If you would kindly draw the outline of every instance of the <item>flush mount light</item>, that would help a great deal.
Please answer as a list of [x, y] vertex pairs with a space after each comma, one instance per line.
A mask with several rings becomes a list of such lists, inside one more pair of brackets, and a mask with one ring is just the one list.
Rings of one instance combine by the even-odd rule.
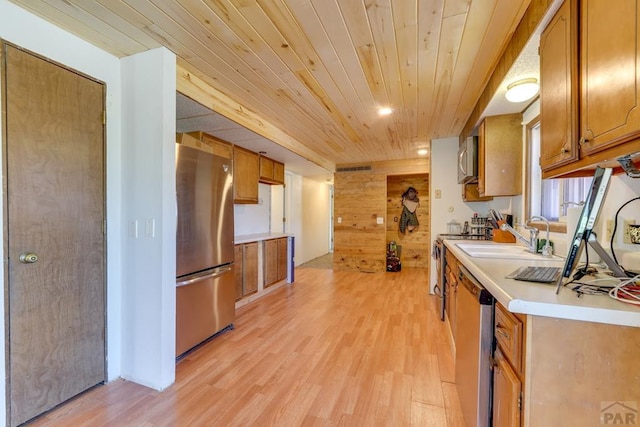
[[529, 100], [537, 94], [539, 89], [539, 86], [536, 78], [528, 78], [519, 80], [512, 83], [507, 86], [507, 91], [505, 95], [506, 99], [511, 102], [521, 102]]
[[426, 148], [422, 148], [417, 150], [417, 154], [420, 156], [424, 156], [427, 155], [428, 151]]
[[388, 107], [382, 107], [378, 109], [378, 114], [381, 116], [385, 116], [390, 114], [394, 111], [392, 108]]

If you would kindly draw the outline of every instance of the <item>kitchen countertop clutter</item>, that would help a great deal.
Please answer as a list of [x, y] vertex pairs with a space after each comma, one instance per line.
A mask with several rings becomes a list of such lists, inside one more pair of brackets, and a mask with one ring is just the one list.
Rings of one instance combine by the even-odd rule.
[[[511, 312], [532, 315], [626, 326], [640, 327], [640, 307], [617, 301], [605, 295], [580, 295], [567, 288], [562, 289], [559, 294], [555, 294], [555, 284], [541, 284], [505, 278], [520, 266], [547, 266], [562, 267], [563, 258], [557, 257], [551, 259], [531, 254], [530, 258], [520, 259], [473, 257], [459, 246], [461, 240], [445, 240], [446, 247], [498, 301]], [[471, 240], [464, 241], [464, 245], [502, 246], [501, 244], [485, 241], [481, 242]]]

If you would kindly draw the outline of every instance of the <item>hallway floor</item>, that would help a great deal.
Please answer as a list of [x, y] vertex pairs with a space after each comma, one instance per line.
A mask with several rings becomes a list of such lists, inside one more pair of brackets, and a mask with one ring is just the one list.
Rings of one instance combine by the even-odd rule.
[[235, 330], [226, 332], [182, 359], [177, 365], [176, 383], [161, 393], [124, 380], [118, 380], [90, 391], [36, 420], [32, 426], [297, 426], [301, 425], [328, 426], [464, 426], [454, 381], [454, 366], [446, 338], [446, 326], [437, 316], [435, 297], [428, 295], [427, 269], [404, 269], [399, 273], [362, 273], [303, 267], [296, 270], [296, 281], [238, 310]]

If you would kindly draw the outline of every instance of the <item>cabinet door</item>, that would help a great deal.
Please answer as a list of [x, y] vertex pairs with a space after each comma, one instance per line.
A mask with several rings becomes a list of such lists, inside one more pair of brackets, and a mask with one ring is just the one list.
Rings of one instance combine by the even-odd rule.
[[494, 199], [490, 196], [480, 196], [478, 188], [478, 183], [466, 183], [461, 186], [462, 190], [462, 200], [466, 202], [479, 201], [489, 201]]
[[496, 349], [494, 369], [493, 374], [493, 427], [517, 427], [521, 425], [521, 410], [520, 406], [521, 386], [521, 382], [498, 348]]
[[589, 0], [581, 2], [581, 79], [580, 149], [583, 155], [593, 153], [638, 138], [640, 134], [640, 92], [638, 47], [640, 43], [638, 24], [640, 11], [637, 0]]
[[273, 160], [263, 156], [260, 156], [260, 181], [265, 180], [263, 181], [269, 182], [273, 181], [274, 175], [274, 162]]
[[250, 151], [236, 146], [234, 149], [234, 203], [249, 203], [258, 204], [259, 161], [259, 155]]
[[278, 246], [276, 238], [271, 240], [264, 240], [264, 250], [263, 254], [264, 266], [264, 282], [266, 287], [278, 281]]
[[477, 161], [478, 162], [477, 169], [478, 180], [477, 185], [478, 192], [479, 196], [485, 196], [485, 181], [486, 177], [485, 172], [486, 155], [485, 150], [486, 145], [485, 136], [485, 121], [483, 120], [479, 125]]
[[577, 42], [578, 31], [577, 27], [578, 15], [577, 0], [565, 0], [549, 24], [542, 33], [540, 41], [541, 112], [540, 131], [541, 144], [540, 159], [540, 165], [543, 172], [578, 159], [578, 130], [577, 107], [578, 87], [577, 83], [578, 69]]
[[480, 123], [478, 142], [478, 191], [481, 196], [510, 196], [519, 194], [523, 191], [521, 187], [522, 177], [522, 115], [518, 113], [487, 117]]
[[284, 164], [274, 161], [273, 166], [273, 178], [274, 182], [281, 184], [284, 184]]
[[288, 243], [287, 238], [281, 238], [277, 240], [277, 247], [278, 253], [277, 270], [278, 272], [277, 277], [278, 282], [287, 278], [287, 272], [288, 258], [287, 254], [288, 250]]
[[235, 289], [236, 301], [243, 297], [243, 244], [239, 244], [234, 246], [234, 263], [235, 285]]
[[452, 269], [448, 269], [448, 280], [449, 292], [447, 305], [450, 327], [454, 341], [454, 343], [456, 338], [457, 312], [457, 297], [458, 283], [456, 275]]
[[243, 245], [243, 256], [244, 260], [243, 264], [244, 270], [244, 277], [243, 296], [245, 296], [257, 292], [258, 288], [258, 242], [251, 242]]

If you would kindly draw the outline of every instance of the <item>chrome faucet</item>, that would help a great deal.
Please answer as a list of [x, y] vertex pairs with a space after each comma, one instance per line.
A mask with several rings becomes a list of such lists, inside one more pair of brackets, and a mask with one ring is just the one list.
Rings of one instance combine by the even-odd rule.
[[[544, 245], [542, 249], [542, 255], [545, 257], [552, 257], [553, 249], [550, 244], [550, 229], [549, 222], [546, 217], [540, 216], [533, 216], [525, 223], [528, 225], [530, 221], [535, 220], [543, 221], [546, 226], [546, 240]], [[536, 252], [537, 250], [537, 243], [538, 243], [536, 238]]]
[[535, 227], [531, 227], [527, 225], [528, 221], [523, 228], [529, 231], [530, 235], [528, 239], [521, 234], [512, 227], [506, 223], [502, 224], [500, 228], [501, 230], [510, 232], [518, 240], [526, 246], [528, 251], [533, 253], [537, 253], [537, 249], [538, 239], [539, 230]]

